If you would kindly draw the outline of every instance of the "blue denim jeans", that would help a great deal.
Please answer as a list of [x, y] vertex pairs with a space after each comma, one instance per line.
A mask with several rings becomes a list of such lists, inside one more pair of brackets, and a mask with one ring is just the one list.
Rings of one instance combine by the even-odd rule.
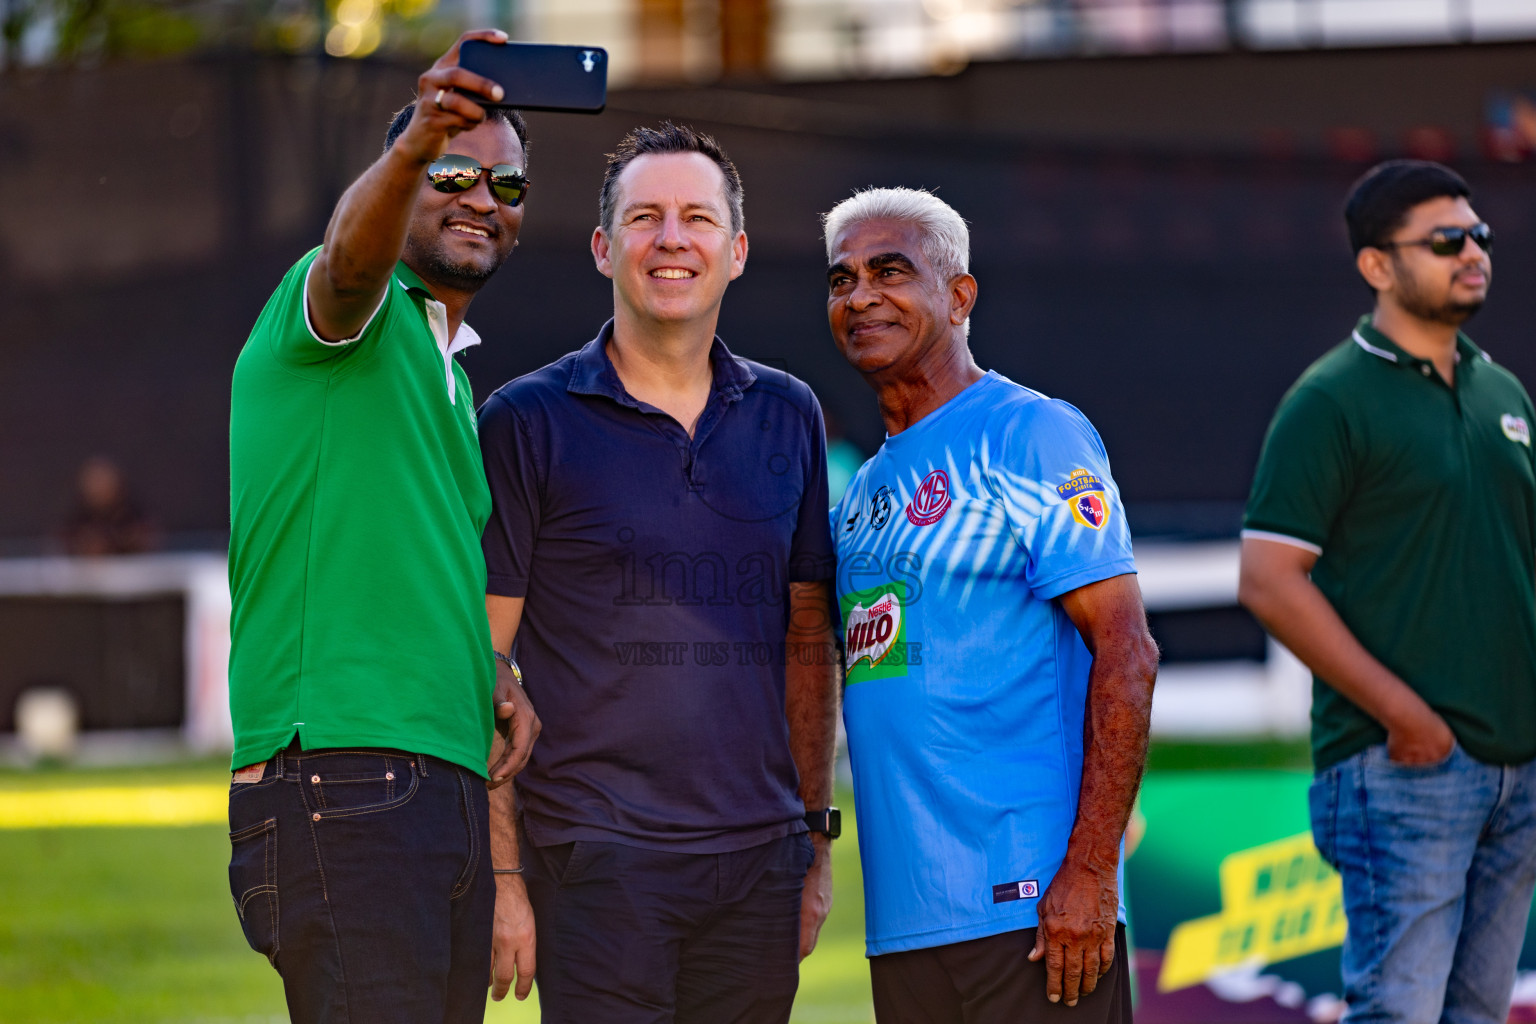
[[1456, 747], [1442, 763], [1424, 766], [1399, 765], [1388, 760], [1385, 745], [1375, 745], [1332, 766], [1317, 775], [1308, 794], [1314, 838], [1321, 855], [1341, 873], [1348, 930], [1341, 957], [1348, 1023], [1383, 1022], [1410, 1024], [1505, 1024], [1536, 877], [1536, 761], [1512, 767], [1483, 764]]
[[484, 781], [473, 772], [435, 758], [388, 750], [298, 750], [292, 746], [267, 762], [259, 782], [232, 782], [230, 794], [231, 890], [247, 942], [270, 960], [282, 978], [291, 1019], [298, 1024], [477, 1024], [483, 1019], [490, 965], [494, 886], [489, 860], [488, 797]]

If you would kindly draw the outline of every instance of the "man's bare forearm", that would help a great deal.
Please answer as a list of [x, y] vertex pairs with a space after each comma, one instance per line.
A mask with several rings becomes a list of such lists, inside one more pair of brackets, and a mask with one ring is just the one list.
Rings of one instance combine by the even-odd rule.
[[831, 630], [829, 584], [820, 583], [792, 583], [790, 624], [786, 647], [786, 707], [791, 753], [800, 777], [799, 794], [807, 809], [823, 809], [832, 803], [836, 724], [839, 694], [835, 648]]
[[1144, 625], [1130, 624], [1110, 640], [1098, 642], [1090, 672], [1084, 731], [1084, 760], [1078, 809], [1066, 856], [1095, 871], [1114, 872], [1118, 865], [1120, 844], [1141, 782], [1146, 762], [1152, 695], [1157, 665], [1157, 649]]
[[384, 153], [343, 194], [328, 225], [319, 267], [338, 299], [363, 298], [380, 294], [403, 250], [415, 202], [430, 157], [409, 153], [399, 143]]
[[1419, 695], [1377, 659], [1358, 640], [1308, 574], [1316, 556], [1301, 549], [1271, 541], [1248, 539], [1243, 542], [1239, 599], [1270, 633], [1304, 664], [1387, 729], [1395, 729], [1433, 712]]
[[[508, 784], [491, 789], [489, 793], [490, 847], [493, 868], [502, 869], [521, 867], [520, 846], [517, 821], [515, 786]], [[494, 766], [502, 755], [503, 740], [498, 735], [494, 740], [488, 764]]]

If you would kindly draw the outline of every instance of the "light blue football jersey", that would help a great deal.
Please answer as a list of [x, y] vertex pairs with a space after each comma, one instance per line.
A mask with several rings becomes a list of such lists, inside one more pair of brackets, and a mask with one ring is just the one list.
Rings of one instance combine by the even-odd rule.
[[857, 473], [832, 517], [838, 559], [837, 588], [846, 648], [845, 720], [853, 769], [869, 955], [936, 946], [1037, 926], [1037, 901], [1060, 866], [1075, 817], [1083, 758], [1083, 724], [1091, 656], [1055, 597], [1090, 583], [1135, 571], [1129, 532], [1101, 439], [1076, 408], [990, 373], [886, 443]]

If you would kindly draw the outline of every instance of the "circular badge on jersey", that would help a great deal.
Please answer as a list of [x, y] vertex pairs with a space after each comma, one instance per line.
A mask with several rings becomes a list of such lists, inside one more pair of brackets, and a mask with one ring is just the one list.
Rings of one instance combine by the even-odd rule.
[[925, 526], [936, 522], [944, 516], [951, 504], [950, 483], [946, 471], [937, 468], [923, 478], [911, 500], [905, 510], [906, 518], [915, 526]]
[[890, 487], [882, 485], [871, 498], [870, 517], [870, 526], [877, 531], [883, 528], [890, 516], [892, 505], [892, 493]]

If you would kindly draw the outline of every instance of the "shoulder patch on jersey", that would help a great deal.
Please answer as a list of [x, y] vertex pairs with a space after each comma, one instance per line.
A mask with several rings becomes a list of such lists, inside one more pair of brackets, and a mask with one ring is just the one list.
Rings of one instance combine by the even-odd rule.
[[1531, 447], [1531, 441], [1530, 426], [1525, 418], [1510, 414], [1503, 414], [1500, 422], [1503, 433], [1510, 440]]
[[946, 470], [936, 468], [924, 477], [905, 510], [906, 517], [914, 526], [925, 526], [936, 522], [944, 516], [951, 504], [950, 483]]
[[1079, 524], [1098, 531], [1107, 523], [1110, 513], [1110, 508], [1102, 481], [1086, 469], [1080, 468], [1073, 471], [1066, 482], [1056, 487], [1057, 494], [1070, 506], [1073, 517]]

